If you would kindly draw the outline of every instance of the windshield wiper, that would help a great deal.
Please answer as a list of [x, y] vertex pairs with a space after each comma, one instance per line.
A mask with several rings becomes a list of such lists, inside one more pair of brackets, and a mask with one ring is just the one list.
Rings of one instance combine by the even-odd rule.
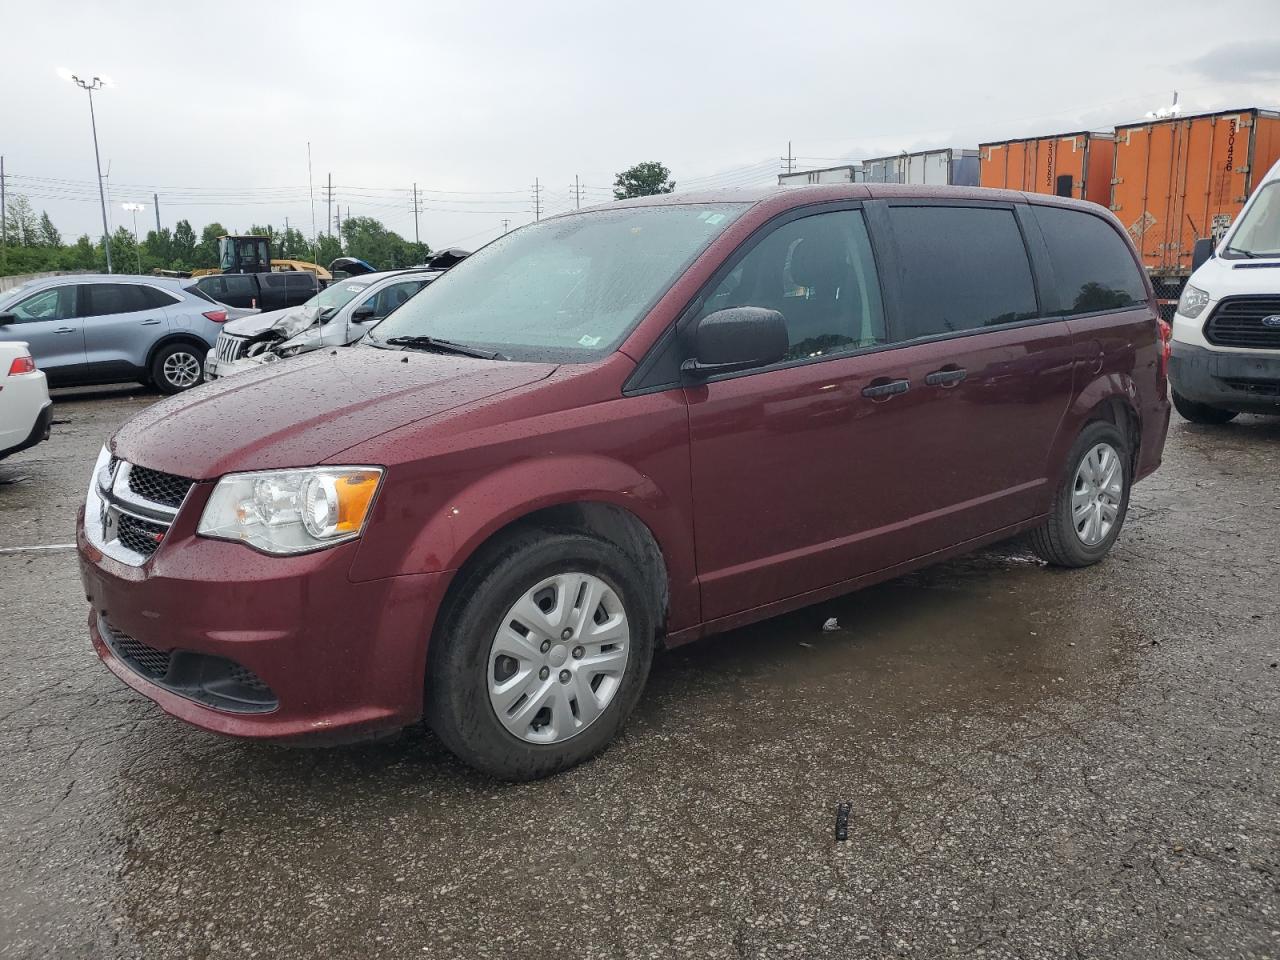
[[1257, 258], [1258, 254], [1229, 245], [1225, 248], [1227, 252], [1238, 254], [1244, 257], [1252, 259]]
[[491, 351], [443, 339], [427, 336], [397, 336], [379, 342], [394, 346], [400, 346], [441, 353], [447, 353], [493, 360], [507, 360], [507, 356], [495, 351]]

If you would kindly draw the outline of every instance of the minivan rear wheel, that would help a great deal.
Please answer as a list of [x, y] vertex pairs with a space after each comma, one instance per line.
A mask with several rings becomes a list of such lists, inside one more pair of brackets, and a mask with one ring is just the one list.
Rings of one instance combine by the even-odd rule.
[[160, 392], [167, 394], [176, 394], [199, 384], [203, 378], [203, 360], [199, 350], [185, 343], [173, 343], [162, 347], [156, 354], [151, 363], [150, 376], [151, 381]]
[[1049, 518], [1030, 537], [1032, 548], [1046, 562], [1063, 567], [1082, 567], [1096, 563], [1106, 555], [1118, 536], [1127, 513], [1131, 482], [1131, 459], [1127, 438], [1114, 424], [1098, 421], [1087, 425], [1071, 449]]
[[530, 529], [515, 534], [489, 551], [451, 590], [431, 641], [425, 710], [428, 722], [448, 748], [465, 763], [502, 780], [528, 780], [543, 777], [580, 763], [603, 750], [616, 735], [640, 696], [652, 658], [656, 620], [647, 581], [631, 558], [613, 543], [577, 532]]
[[1216, 407], [1190, 400], [1174, 390], [1172, 394], [1172, 404], [1182, 417], [1192, 423], [1206, 425], [1221, 425], [1233, 420], [1238, 414], [1237, 412]]

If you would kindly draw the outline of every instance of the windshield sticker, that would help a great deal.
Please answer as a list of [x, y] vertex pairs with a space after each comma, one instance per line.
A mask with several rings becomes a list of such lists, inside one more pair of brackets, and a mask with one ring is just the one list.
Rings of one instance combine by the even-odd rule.
[[603, 337], [597, 336], [583, 335], [578, 342], [581, 346], [589, 348], [597, 346], [601, 341]]
[[722, 222], [726, 219], [726, 215], [718, 213], [707, 215], [705, 222], [709, 225], [716, 225]]
[[345, 288], [347, 292], [357, 293], [365, 289], [365, 285], [349, 285]]

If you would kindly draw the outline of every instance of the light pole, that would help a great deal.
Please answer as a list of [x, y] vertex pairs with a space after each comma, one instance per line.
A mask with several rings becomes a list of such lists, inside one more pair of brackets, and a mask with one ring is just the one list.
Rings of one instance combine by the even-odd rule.
[[138, 273], [142, 275], [142, 270], [140, 250], [140, 245], [137, 228], [137, 213], [145, 210], [145, 205], [138, 203], [126, 202], [121, 204], [123, 210], [133, 213], [133, 232], [135, 240], [135, 251], [137, 255]]
[[97, 172], [104, 234], [104, 247], [106, 255], [107, 269], [108, 274], [113, 274], [108, 223], [107, 219], [105, 195], [102, 178], [99, 149], [96, 131], [96, 120], [93, 104], [93, 92], [106, 86], [106, 81], [96, 75], [89, 81], [85, 81], [73, 74], [67, 74], [67, 78], [72, 82], [88, 93], [95, 155], [95, 163]]

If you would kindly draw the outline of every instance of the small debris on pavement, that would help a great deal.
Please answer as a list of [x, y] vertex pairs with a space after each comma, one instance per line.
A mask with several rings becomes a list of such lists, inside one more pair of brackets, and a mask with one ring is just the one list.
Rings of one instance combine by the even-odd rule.
[[823, 624], [821, 629], [825, 632], [834, 632], [840, 630], [838, 619], [834, 617], [827, 619]]
[[839, 842], [846, 841], [848, 837], [848, 820], [851, 808], [851, 804], [846, 802], [838, 803], [836, 816], [835, 839]]

